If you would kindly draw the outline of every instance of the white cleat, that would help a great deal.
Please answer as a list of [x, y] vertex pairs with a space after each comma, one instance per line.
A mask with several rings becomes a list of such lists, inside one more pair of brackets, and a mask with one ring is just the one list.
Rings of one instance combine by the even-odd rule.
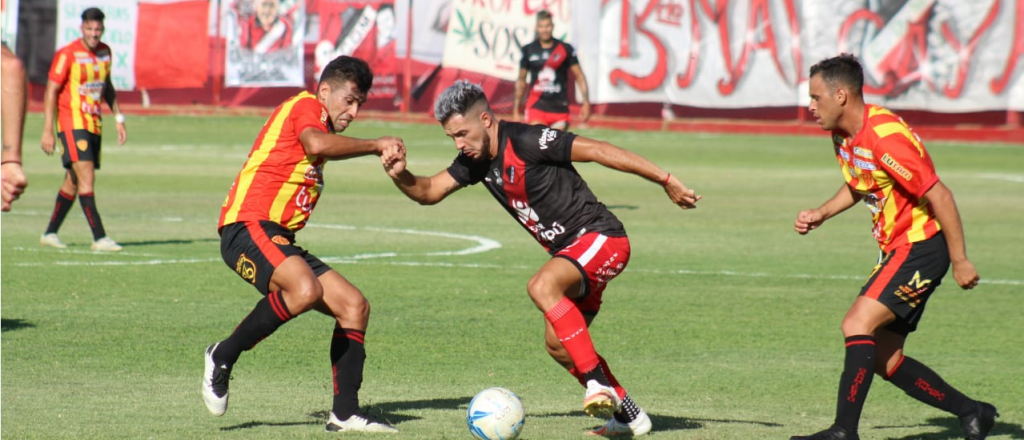
[[56, 233], [46, 233], [41, 236], [40, 240], [40, 244], [44, 246], [54, 247], [60, 249], [66, 249], [67, 245], [61, 242], [59, 238]]
[[587, 381], [587, 388], [584, 400], [583, 410], [587, 415], [604, 419], [613, 417], [614, 413], [620, 409], [621, 405], [621, 400], [613, 387], [602, 385], [594, 380]]
[[386, 422], [377, 421], [362, 415], [354, 414], [344, 421], [339, 420], [332, 411], [325, 429], [328, 432], [365, 432], [388, 433], [396, 433], [400, 431]]
[[202, 380], [202, 393], [205, 404], [210, 413], [216, 416], [220, 416], [225, 413], [228, 405], [228, 389], [230, 378], [231, 368], [227, 366], [217, 366], [214, 361], [212, 355], [219, 343], [215, 343], [207, 348], [205, 354], [205, 363], [204, 374]]
[[124, 248], [118, 244], [113, 240], [108, 237], [104, 237], [93, 242], [91, 249], [95, 251], [100, 251], [113, 252], [120, 251]]
[[639, 436], [644, 435], [650, 432], [652, 428], [651, 420], [645, 411], [641, 410], [637, 417], [632, 422], [624, 423], [619, 421], [613, 417], [603, 426], [587, 432], [588, 435], [609, 437], [628, 436]]

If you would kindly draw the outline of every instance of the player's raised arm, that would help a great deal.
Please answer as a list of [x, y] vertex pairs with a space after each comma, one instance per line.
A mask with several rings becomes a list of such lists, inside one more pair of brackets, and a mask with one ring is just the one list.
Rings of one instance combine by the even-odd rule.
[[606, 167], [633, 174], [662, 185], [672, 201], [684, 209], [696, 208], [696, 203], [703, 197], [696, 194], [694, 190], [687, 188], [681, 181], [652, 162], [637, 154], [603, 141], [599, 141], [581, 136], [576, 136], [572, 145], [571, 158], [573, 162], [596, 162]]
[[311, 128], [307, 128], [300, 133], [299, 138], [305, 152], [310, 155], [326, 158], [330, 160], [340, 160], [373, 154], [379, 156], [389, 148], [399, 149], [404, 152], [404, 143], [401, 138], [386, 136], [375, 139], [360, 139], [326, 132]]
[[430, 177], [418, 176], [413, 174], [406, 169], [407, 165], [404, 148], [400, 152], [393, 148], [387, 150], [381, 157], [382, 164], [398, 189], [402, 191], [406, 196], [422, 205], [434, 205], [462, 187], [451, 175], [447, 170], [443, 170]]

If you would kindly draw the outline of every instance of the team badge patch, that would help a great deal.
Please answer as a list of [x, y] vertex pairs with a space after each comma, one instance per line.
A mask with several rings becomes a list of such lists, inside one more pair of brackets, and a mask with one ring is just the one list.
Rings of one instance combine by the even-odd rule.
[[235, 271], [245, 280], [255, 284], [256, 280], [256, 267], [252, 260], [246, 257], [244, 253], [240, 255], [236, 265]]
[[88, 147], [88, 142], [85, 140], [78, 140], [76, 143], [77, 148], [81, 151], [86, 151]]
[[279, 245], [290, 245], [291, 243], [288, 239], [281, 235], [277, 235], [273, 237], [272, 236], [271, 241]]

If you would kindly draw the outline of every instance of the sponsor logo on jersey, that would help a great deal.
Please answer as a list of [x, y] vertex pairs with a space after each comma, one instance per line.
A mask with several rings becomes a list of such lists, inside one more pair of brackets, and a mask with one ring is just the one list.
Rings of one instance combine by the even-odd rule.
[[275, 235], [275, 236], [271, 238], [271, 241], [276, 244], [281, 245], [290, 245], [291, 243], [287, 238], [281, 235]]
[[885, 165], [889, 166], [891, 170], [901, 177], [908, 181], [909, 181], [913, 178], [913, 174], [887, 153], [882, 156], [881, 160]]
[[863, 170], [876, 170], [876, 166], [871, 162], [866, 161], [855, 157], [853, 161], [854, 166]]
[[[509, 184], [515, 184], [515, 166], [509, 166], [505, 171]], [[499, 174], [498, 181], [499, 179], [500, 182], [501, 178]]]
[[538, 141], [541, 150], [546, 150], [548, 147], [548, 143], [556, 139], [558, 135], [558, 131], [548, 128], [544, 128], [542, 131]]
[[255, 284], [256, 280], [256, 274], [257, 270], [254, 262], [243, 253], [242, 253], [236, 263], [235, 271], [245, 280]]
[[850, 162], [851, 158], [850, 154], [844, 149], [840, 149], [839, 148], [838, 153], [843, 160], [847, 162]]
[[326, 127], [329, 116], [327, 111], [325, 110], [327, 109], [321, 109], [320, 123]]
[[[504, 180], [502, 179], [502, 175], [501, 171], [497, 168], [493, 168], [492, 171], [493, 176], [494, 174], [494, 181], [497, 185], [502, 186], [504, 185]], [[492, 180], [489, 176], [485, 178], [486, 181], [491, 182]]]
[[860, 156], [866, 159], [873, 159], [873, 152], [867, 149], [866, 149], [859, 147], [854, 147], [853, 150], [854, 155]]

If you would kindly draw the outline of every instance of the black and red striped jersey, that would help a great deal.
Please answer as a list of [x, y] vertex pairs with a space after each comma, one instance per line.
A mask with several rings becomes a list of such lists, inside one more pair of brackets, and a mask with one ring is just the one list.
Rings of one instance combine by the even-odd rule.
[[553, 113], [569, 113], [568, 81], [570, 68], [579, 63], [572, 46], [555, 38], [551, 48], [543, 48], [538, 39], [522, 47], [522, 57], [520, 61], [520, 67], [527, 70], [530, 75], [526, 104], [525, 108], [535, 108], [541, 111]]
[[597, 232], [610, 236], [626, 236], [624, 226], [594, 195], [572, 164], [571, 157], [572, 143], [577, 135], [543, 126], [501, 121], [498, 130], [499, 148], [495, 158], [489, 161], [478, 161], [460, 153], [448, 169], [448, 173], [463, 187], [482, 182], [494, 197], [549, 253], [554, 254], [587, 232]]

